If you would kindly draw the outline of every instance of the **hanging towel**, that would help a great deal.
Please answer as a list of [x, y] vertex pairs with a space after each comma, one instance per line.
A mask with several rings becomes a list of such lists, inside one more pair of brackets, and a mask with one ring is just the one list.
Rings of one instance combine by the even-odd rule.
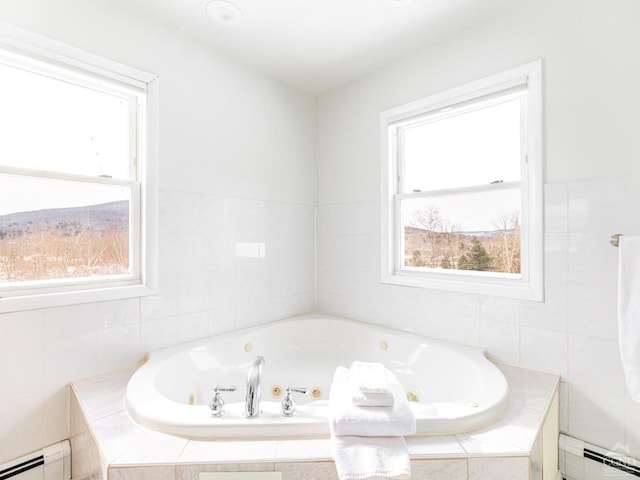
[[390, 388], [393, 394], [394, 400], [392, 406], [374, 407], [365, 407], [354, 405], [351, 399], [351, 391], [349, 383], [349, 370], [340, 366], [336, 370], [330, 392], [331, 417], [330, 421], [331, 427], [337, 436], [401, 436], [413, 434], [416, 430], [416, 421], [405, 395], [402, 386], [396, 381], [390, 383]]
[[618, 312], [619, 342], [621, 358], [627, 386], [633, 400], [640, 403], [640, 237], [621, 236], [619, 246]]
[[337, 472], [340, 480], [361, 480], [373, 478], [385, 478], [401, 480], [410, 479], [410, 461], [404, 437], [364, 437], [348, 436], [338, 437], [332, 436], [331, 449]]
[[383, 406], [393, 406], [394, 401], [394, 397], [390, 387], [390, 381], [396, 381], [394, 375], [390, 372], [380, 363], [373, 363], [354, 361], [349, 370], [349, 383], [351, 391], [351, 400], [353, 405], [374, 407]]

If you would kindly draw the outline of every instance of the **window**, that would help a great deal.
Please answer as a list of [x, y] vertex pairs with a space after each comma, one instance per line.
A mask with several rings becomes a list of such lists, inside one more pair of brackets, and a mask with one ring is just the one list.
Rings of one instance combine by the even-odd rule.
[[536, 62], [384, 112], [381, 117], [382, 171], [382, 262], [383, 282], [396, 284], [538, 300], [542, 300], [542, 214], [541, 101], [541, 64]]
[[156, 187], [153, 156], [154, 120], [152, 113], [157, 93], [157, 80], [152, 76], [21, 31], [17, 31], [9, 40], [0, 36], [0, 127], [3, 136], [0, 144], [0, 312], [87, 301], [129, 297], [151, 293], [154, 284], [153, 271], [155, 245], [154, 222]]

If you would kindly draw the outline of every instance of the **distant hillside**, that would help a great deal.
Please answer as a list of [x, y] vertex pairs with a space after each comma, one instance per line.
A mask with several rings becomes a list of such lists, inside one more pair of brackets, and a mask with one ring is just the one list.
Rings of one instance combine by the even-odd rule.
[[[520, 273], [520, 231], [514, 228], [505, 230], [485, 231], [449, 232], [432, 232], [428, 230], [406, 226], [404, 230], [404, 249], [406, 266], [452, 269], [458, 269], [468, 256], [473, 254], [474, 242], [479, 243], [487, 258], [487, 264], [481, 270], [509, 273]], [[479, 268], [466, 268], [474, 271]]]
[[81, 231], [97, 233], [115, 229], [120, 230], [127, 229], [129, 221], [129, 201], [119, 201], [81, 207], [47, 209], [14, 213], [0, 216], [0, 239], [9, 236], [20, 236], [27, 231], [31, 232], [54, 229], [69, 234], [77, 234]]
[[[510, 235], [514, 233], [515, 229], [511, 228], [512, 229], [506, 229], [483, 231], [457, 231], [449, 233], [435, 232], [430, 233], [435, 237], [446, 237], [452, 235], [471, 238], [473, 237], [492, 238], [501, 236], [505, 234]], [[405, 235], [413, 236], [417, 235], [421, 236], [431, 232], [425, 229], [415, 227], [405, 226]]]

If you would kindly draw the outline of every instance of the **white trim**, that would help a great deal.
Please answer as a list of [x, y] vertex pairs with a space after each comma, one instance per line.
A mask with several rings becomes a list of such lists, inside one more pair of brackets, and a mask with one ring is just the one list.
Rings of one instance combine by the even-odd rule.
[[[382, 112], [380, 116], [381, 188], [381, 281], [389, 284], [440, 289], [540, 301], [544, 299], [543, 280], [543, 169], [542, 146], [542, 78], [541, 61], [537, 61]], [[446, 192], [417, 192], [403, 193], [398, 170], [402, 157], [397, 144], [400, 127], [423, 121], [426, 114], [438, 118], [448, 115], [449, 107], [459, 110], [473, 107], [478, 99], [492, 101], [491, 96], [505, 91], [517, 94], [524, 85], [527, 89], [526, 128], [527, 135], [524, 141], [522, 176], [520, 183], [523, 201], [521, 217], [522, 251], [526, 253], [528, 262], [523, 263], [521, 275], [516, 276], [451, 270], [432, 269], [418, 272], [407, 268], [400, 270], [403, 240], [399, 225], [399, 199], [433, 195]]]
[[464, 103], [480, 97], [484, 97], [498, 92], [512, 89], [527, 83], [530, 74], [534, 71], [535, 65], [542, 62], [537, 61], [461, 86], [406, 104], [385, 111], [381, 114], [386, 120], [386, 124], [396, 123], [401, 120], [421, 115], [447, 107]]
[[472, 97], [464, 101], [449, 104], [445, 107], [431, 108], [426, 109], [421, 113], [415, 115], [411, 115], [392, 122], [394, 126], [403, 127], [412, 127], [439, 121], [468, 112], [501, 104], [522, 96], [526, 91], [526, 83], [521, 83], [504, 90], [483, 94], [479, 97]]
[[8, 58], [10, 63], [24, 54], [23, 66], [82, 85], [89, 86], [129, 98], [134, 95], [141, 103], [131, 106], [144, 115], [136, 118], [138, 131], [133, 134], [130, 159], [132, 178], [127, 180], [88, 176], [5, 167], [0, 168], [0, 173], [109, 185], [119, 185], [131, 188], [132, 194], [131, 205], [130, 228], [131, 275], [63, 279], [50, 282], [19, 282], [15, 287], [8, 285], [0, 291], [0, 313], [43, 308], [81, 303], [138, 297], [155, 293], [157, 286], [157, 237], [158, 225], [157, 214], [158, 192], [159, 81], [156, 76], [24, 30], [0, 22], [0, 57]]
[[14, 26], [4, 22], [0, 22], [0, 46], [12, 50], [29, 54], [36, 58], [40, 57], [42, 61], [52, 64], [60, 64], [78, 68], [82, 71], [91, 73], [120, 81], [125, 84], [145, 88], [147, 84], [157, 79], [156, 75], [116, 62], [106, 58], [35, 33]]
[[155, 290], [144, 285], [133, 285], [129, 286], [106, 287], [84, 290], [79, 290], [63, 292], [47, 293], [0, 299], [0, 313], [6, 313], [47, 308], [94, 302], [118, 300], [146, 296], [156, 294]]
[[126, 99], [132, 95], [144, 93], [146, 84], [136, 81], [132, 81], [114, 73], [100, 70], [100, 73], [93, 73], [98, 71], [90, 64], [87, 69], [82, 70], [77, 62], [73, 66], [59, 62], [54, 62], [39, 54], [38, 55], [0, 43], [0, 63], [18, 69], [35, 73], [58, 80], [82, 86], [89, 89]]
[[146, 114], [146, 124], [140, 134], [140, 155], [147, 161], [137, 163], [141, 188], [141, 201], [140, 206], [145, 215], [141, 227], [141, 244], [144, 251], [140, 257], [142, 262], [141, 267], [141, 283], [153, 291], [157, 290], [158, 262], [158, 194], [159, 148], [159, 80], [155, 78], [147, 84], [146, 103], [144, 107]]

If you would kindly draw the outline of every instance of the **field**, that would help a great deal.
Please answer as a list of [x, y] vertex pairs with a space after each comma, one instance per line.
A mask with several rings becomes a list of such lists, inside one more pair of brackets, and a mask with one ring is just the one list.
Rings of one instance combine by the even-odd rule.
[[0, 217], [0, 282], [11, 282], [84, 277], [119, 274], [127, 274], [129, 266], [129, 237], [128, 202], [113, 202], [113, 203], [74, 208], [41, 210], [30, 212], [22, 212]]

